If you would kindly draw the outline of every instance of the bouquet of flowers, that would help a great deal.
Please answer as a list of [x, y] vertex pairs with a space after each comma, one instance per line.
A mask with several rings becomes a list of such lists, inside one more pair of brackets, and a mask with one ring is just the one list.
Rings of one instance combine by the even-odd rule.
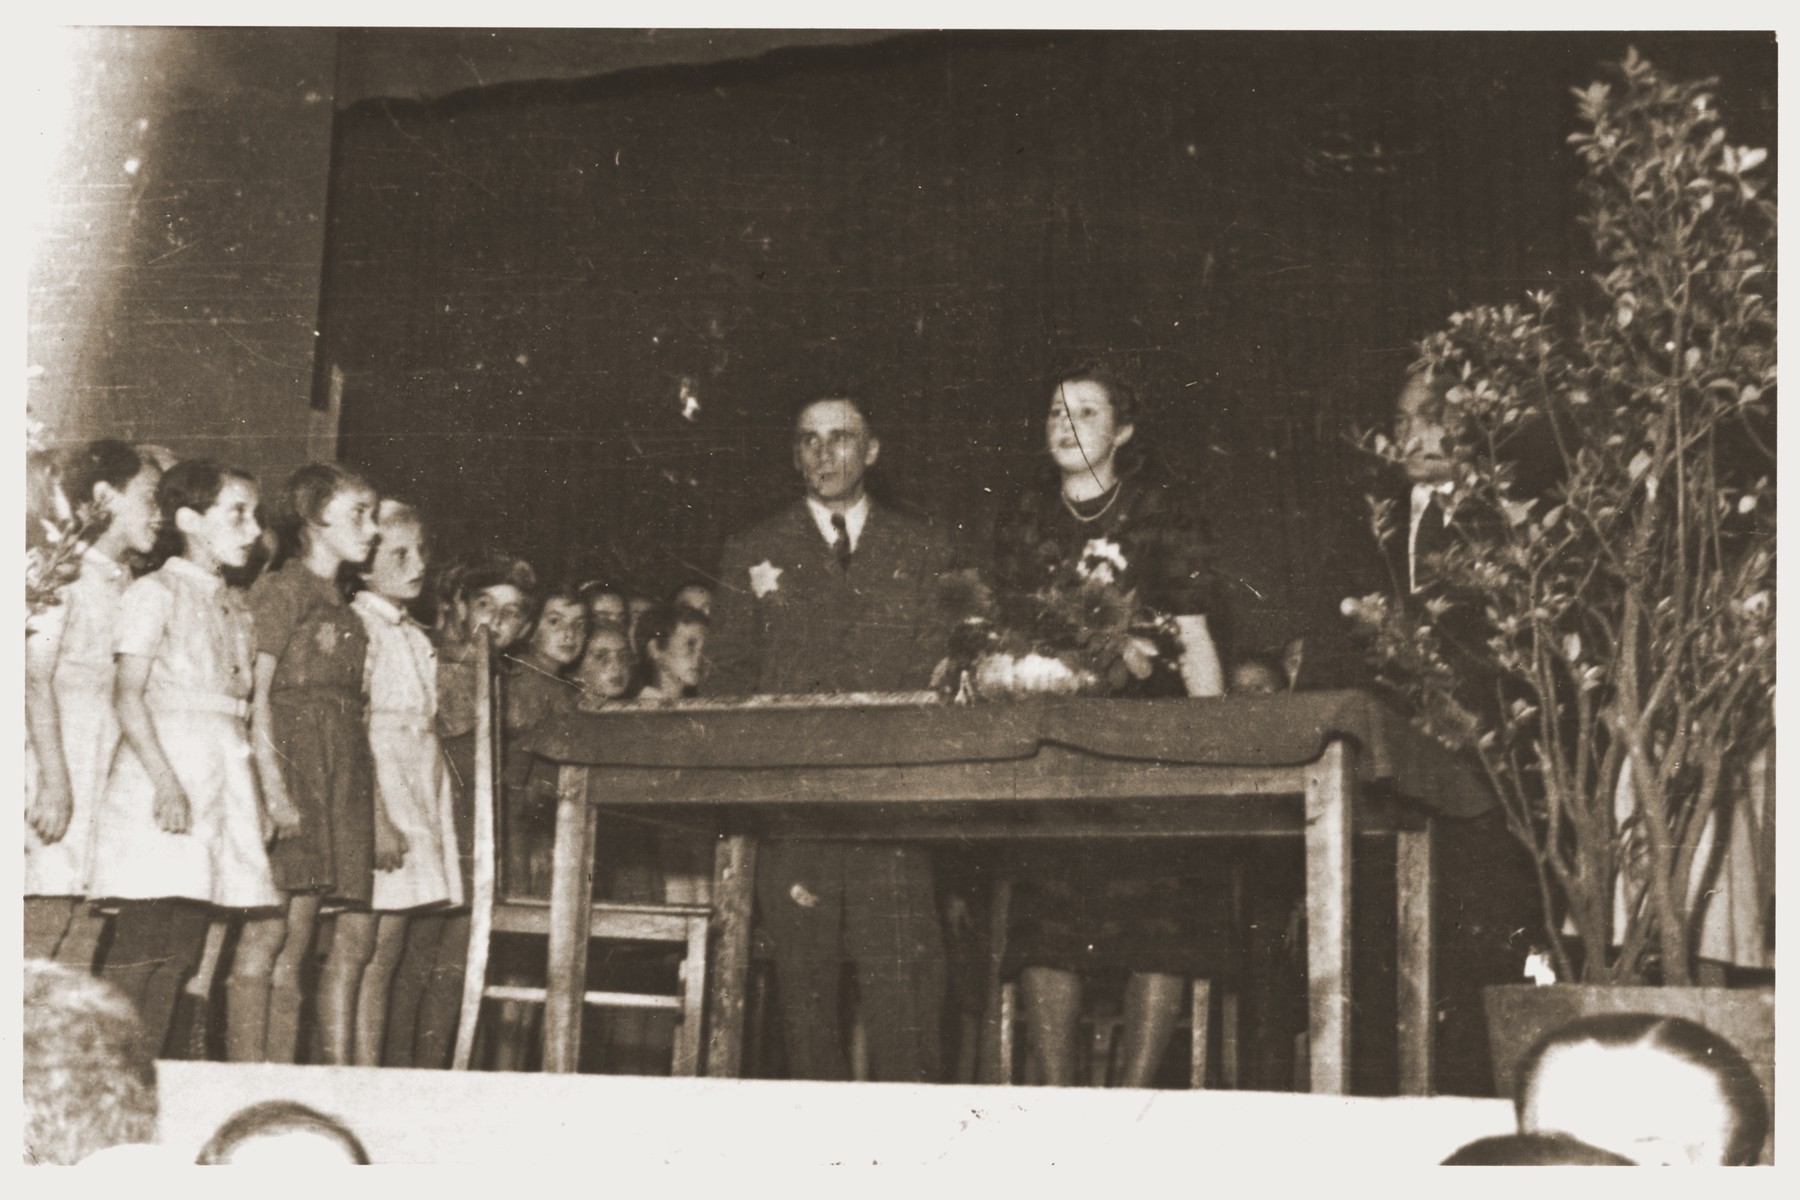
[[27, 432], [28, 478], [28, 511], [25, 586], [28, 619], [61, 602], [61, 590], [78, 575], [84, 548], [105, 528], [107, 515], [90, 502], [72, 508], [56, 477], [52, 454], [42, 444], [42, 424], [31, 420]]
[[1172, 669], [1180, 655], [1180, 636], [1173, 620], [1139, 603], [1136, 592], [1119, 586], [1127, 565], [1120, 545], [1102, 537], [1088, 541], [1081, 554], [1035, 591], [998, 596], [973, 569], [952, 573], [943, 583], [942, 602], [958, 621], [950, 637], [949, 655], [940, 663], [932, 683], [949, 698], [965, 704], [974, 700], [1118, 692], [1133, 679], [1145, 679], [1158, 669]]

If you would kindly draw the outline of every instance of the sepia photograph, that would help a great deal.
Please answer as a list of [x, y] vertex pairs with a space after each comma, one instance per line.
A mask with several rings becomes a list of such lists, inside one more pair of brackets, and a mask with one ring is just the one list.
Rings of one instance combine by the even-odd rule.
[[1171, 27], [1128, 6], [1113, 28], [1044, 28], [773, 24], [485, 24], [42, 24], [27, 31], [24, 149], [26, 623], [21, 678], [24, 1163], [110, 1166], [424, 1164], [773, 1172], [828, 1165], [1341, 1171], [1443, 1165], [1763, 1165], [1774, 1163], [1778, 36], [1766, 12], [1731, 30], [1479, 30]]

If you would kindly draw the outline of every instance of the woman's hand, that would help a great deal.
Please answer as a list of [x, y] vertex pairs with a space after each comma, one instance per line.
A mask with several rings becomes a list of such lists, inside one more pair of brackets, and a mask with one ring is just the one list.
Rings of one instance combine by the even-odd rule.
[[67, 776], [54, 776], [45, 771], [36, 795], [27, 814], [27, 819], [40, 840], [46, 845], [58, 843], [67, 832], [72, 815], [72, 797]]
[[409, 845], [405, 835], [378, 809], [376, 813], [375, 830], [375, 867], [383, 871], [398, 870], [403, 864]]
[[178, 835], [186, 835], [189, 831], [191, 815], [188, 798], [179, 783], [171, 778], [156, 783], [153, 810], [154, 818], [163, 832]]

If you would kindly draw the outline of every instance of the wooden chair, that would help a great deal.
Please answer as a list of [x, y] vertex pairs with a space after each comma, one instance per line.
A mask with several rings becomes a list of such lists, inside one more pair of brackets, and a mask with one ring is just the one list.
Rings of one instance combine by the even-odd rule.
[[[1190, 1030], [1189, 1088], [1204, 1089], [1208, 1077], [1213, 987], [1210, 979], [1196, 978], [1191, 981], [1190, 1015], [1176, 1027]], [[1088, 1076], [1092, 1086], [1102, 1086], [1124, 1021], [1120, 1015], [1084, 1013], [1080, 1022], [1090, 1030]], [[1236, 1088], [1239, 1079], [1238, 998], [1235, 993], [1222, 991], [1219, 996], [1221, 1048], [1221, 1081], [1226, 1088]], [[1016, 1056], [1016, 1029], [1019, 1022], [1016, 981], [1002, 984], [999, 1006], [998, 1056], [1001, 1065], [1001, 1083], [1015, 1083], [1011, 1066]]]
[[[994, 886], [990, 932], [993, 948], [990, 964], [990, 1014], [983, 1040], [994, 1049], [982, 1055], [981, 1075], [988, 1081], [1009, 1084], [1015, 1083], [1016, 1031], [1020, 1022], [1016, 982], [1000, 980], [1000, 961], [1004, 958], [1013, 884], [1004, 878]], [[1211, 979], [1193, 978], [1191, 984], [1189, 1016], [1176, 1027], [1190, 1031], [1189, 1088], [1204, 1089], [1208, 1078], [1213, 988]], [[1119, 1015], [1084, 1013], [1079, 1021], [1090, 1030], [1088, 1076], [1095, 1086], [1103, 1086], [1123, 1021]], [[1219, 989], [1221, 1054], [1220, 1079], [1226, 1088], [1236, 1089], [1240, 1078], [1239, 1007], [1237, 993]], [[1234, 893], [1242, 883], [1234, 877]]]
[[[486, 629], [477, 635], [474, 854], [470, 941], [457, 1037], [452, 1060], [452, 1069], [469, 1070], [483, 999], [544, 1004], [545, 987], [490, 984], [486, 979], [492, 940], [496, 934], [529, 934], [549, 939], [549, 899], [500, 895], [497, 865], [501, 697]], [[587, 990], [584, 1003], [601, 1008], [674, 1010], [683, 1017], [675, 1035], [672, 1074], [694, 1076], [701, 1071], [707, 945], [712, 909], [705, 905], [592, 903], [589, 938], [674, 944], [685, 947], [678, 995]], [[557, 853], [579, 853], [591, 872], [595, 848], [594, 822], [588, 819], [580, 846], [558, 848]]]

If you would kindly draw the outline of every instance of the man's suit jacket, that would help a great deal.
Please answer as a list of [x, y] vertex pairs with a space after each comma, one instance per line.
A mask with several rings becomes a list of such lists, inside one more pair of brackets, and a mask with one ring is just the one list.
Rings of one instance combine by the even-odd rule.
[[705, 690], [713, 695], [917, 690], [928, 687], [933, 668], [944, 652], [950, 629], [939, 599], [939, 579], [950, 568], [951, 545], [927, 524], [873, 502], [847, 571], [841, 567], [801, 500], [727, 541], [722, 555], [716, 616], [707, 644], [713, 666]]

